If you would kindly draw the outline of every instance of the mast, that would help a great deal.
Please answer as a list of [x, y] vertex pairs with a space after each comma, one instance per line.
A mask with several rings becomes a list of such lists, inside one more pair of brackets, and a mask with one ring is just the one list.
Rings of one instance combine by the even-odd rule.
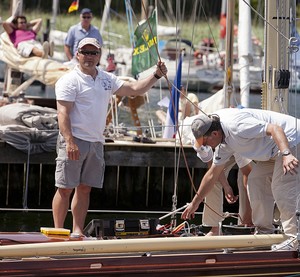
[[250, 71], [249, 69], [252, 58], [252, 52], [251, 29], [251, 13], [250, 8], [245, 2], [250, 4], [250, 0], [239, 0], [239, 15], [238, 38], [238, 49], [240, 72], [240, 102], [243, 107], [249, 107], [250, 83]]
[[225, 47], [225, 43], [226, 29], [226, 12], [227, 0], [222, 0], [221, 12], [220, 21], [220, 38], [219, 47], [219, 51], [223, 51]]
[[262, 97], [262, 109], [266, 109], [283, 113], [288, 113], [288, 97], [289, 75], [289, 61], [288, 50], [289, 42], [288, 40], [289, 36], [290, 0], [265, 0], [265, 18], [267, 22], [265, 24], [265, 62], [263, 86]]
[[230, 106], [231, 102], [230, 100], [233, 92], [234, 92], [232, 77], [233, 69], [233, 51], [234, 29], [234, 12], [235, 0], [227, 0], [227, 7], [226, 28], [226, 43], [225, 48], [226, 52], [225, 61], [225, 68], [224, 85], [223, 89], [224, 95], [224, 108], [226, 108]]
[[[147, 0], [140, 0], [142, 1], [141, 12], [141, 20], [143, 20], [147, 18], [148, 16], [149, 15], [145, 13], [149, 13], [148, 12], [149, 1]], [[143, 8], [144, 6], [145, 8], [145, 9]]]
[[100, 33], [103, 34], [104, 32], [105, 27], [109, 17], [111, 2], [111, 0], [105, 0], [105, 4], [102, 18], [101, 23]]
[[56, 20], [59, 3], [59, 0], [53, 0], [52, 5], [52, 15], [50, 27], [51, 30], [55, 30], [56, 28]]
[[16, 15], [21, 14], [21, 13], [23, 9], [23, 1], [21, 0], [12, 0], [11, 3], [11, 15], [15, 15], [14, 14]]

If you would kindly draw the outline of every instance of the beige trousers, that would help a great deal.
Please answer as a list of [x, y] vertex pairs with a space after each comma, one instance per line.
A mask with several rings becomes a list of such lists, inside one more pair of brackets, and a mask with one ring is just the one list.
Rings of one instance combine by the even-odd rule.
[[[204, 205], [202, 223], [204, 225], [215, 227], [219, 226], [219, 223], [224, 220], [223, 213], [223, 189], [222, 185], [218, 182], [214, 186], [213, 188], [206, 197], [205, 200], [206, 205]], [[239, 214], [241, 218], [244, 222], [242, 222], [239, 217], [238, 224], [244, 224], [245, 220], [247, 222], [251, 221], [251, 214], [249, 202], [247, 189], [245, 187], [243, 181], [243, 175], [239, 169], [237, 182], [239, 191]], [[228, 177], [229, 172], [235, 164], [234, 156], [233, 158], [232, 156], [225, 166], [225, 176]]]
[[[253, 166], [248, 179], [248, 185], [249, 195], [252, 211], [252, 217], [254, 225], [257, 226], [258, 230], [264, 232], [273, 232], [273, 226], [274, 200], [276, 203], [278, 208], [283, 229], [285, 234], [290, 235], [297, 235], [297, 227], [296, 210], [299, 209], [300, 188], [299, 173], [294, 175], [289, 174], [283, 175], [282, 158], [280, 155], [273, 159], [265, 162], [256, 162]], [[298, 146], [291, 149], [293, 155], [297, 157], [297, 153], [300, 153], [300, 143]]]
[[[215, 227], [219, 226], [219, 223], [224, 220], [223, 215], [223, 189], [221, 184], [218, 181], [206, 197], [204, 202], [208, 205], [204, 205], [203, 215], [202, 220], [203, 225]], [[241, 172], [239, 169], [237, 184], [238, 182], [239, 196], [239, 214], [243, 220], [246, 217], [248, 206], [247, 204], [248, 198], [247, 192], [244, 186]], [[225, 167], [225, 176], [228, 177], [229, 172], [235, 164], [234, 156], [227, 163]], [[239, 220], [238, 224], [243, 223]]]

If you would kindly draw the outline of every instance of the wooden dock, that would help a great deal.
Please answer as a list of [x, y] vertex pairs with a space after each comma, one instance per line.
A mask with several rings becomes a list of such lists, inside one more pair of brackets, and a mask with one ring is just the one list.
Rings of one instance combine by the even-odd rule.
[[[175, 146], [174, 141], [158, 141], [154, 144], [134, 142], [128, 138], [127, 140], [117, 141], [105, 144], [105, 152], [106, 168], [104, 180], [104, 186], [103, 190], [95, 189], [91, 195], [90, 209], [100, 210], [107, 209], [159, 210], [165, 209], [169, 211], [172, 206], [172, 198], [174, 191], [174, 185], [177, 174], [173, 168], [178, 167], [177, 196], [177, 206], [184, 205], [191, 200], [194, 194], [191, 182], [197, 187], [206, 171], [207, 166], [196, 157], [195, 152], [191, 146], [184, 146], [182, 151], [179, 144]], [[55, 192], [54, 179], [56, 152], [27, 155], [0, 140], [0, 168], [1, 172], [0, 181], [0, 208], [22, 208], [25, 204], [28, 208], [37, 209], [51, 209], [52, 198]]]

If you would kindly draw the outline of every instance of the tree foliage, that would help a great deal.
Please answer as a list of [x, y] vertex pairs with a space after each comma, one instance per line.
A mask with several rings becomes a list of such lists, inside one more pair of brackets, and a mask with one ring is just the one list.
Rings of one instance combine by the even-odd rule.
[[[23, 0], [23, 6], [24, 14], [28, 11], [37, 10], [43, 13], [52, 13], [52, 4], [53, 0]], [[173, 8], [173, 14], [175, 11], [176, 3], [185, 6], [185, 16], [189, 17], [188, 16], [192, 14], [193, 7], [194, 5], [194, 1], [186, 0], [159, 0], [164, 6]], [[79, 10], [85, 7], [91, 8], [95, 14], [102, 14], [105, 4], [105, 0], [80, 0], [80, 6]], [[222, 0], [200, 0], [201, 5], [202, 4], [206, 11], [209, 11], [209, 15], [214, 17], [219, 16], [220, 12], [221, 4]], [[123, 0], [113, 0], [111, 4], [111, 9], [117, 13], [125, 14], [125, 5]], [[59, 12], [66, 14], [69, 7], [73, 0], [59, 0]], [[140, 15], [142, 9], [141, 4], [141, 0], [131, 0], [131, 4], [135, 14]], [[10, 9], [11, 0], [1, 0], [0, 5], [1, 11], [6, 10], [6, 11]], [[148, 0], [149, 4], [154, 4], [154, 0]], [[168, 2], [171, 4], [168, 6]]]

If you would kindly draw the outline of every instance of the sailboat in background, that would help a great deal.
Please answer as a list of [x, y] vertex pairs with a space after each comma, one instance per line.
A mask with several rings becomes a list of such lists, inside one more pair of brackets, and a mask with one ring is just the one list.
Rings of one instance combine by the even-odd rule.
[[[183, 69], [182, 84], [190, 91], [202, 92], [205, 91], [214, 91], [218, 88], [223, 87], [224, 75], [224, 54], [210, 47], [209, 43], [204, 43], [197, 48], [193, 42], [180, 37], [180, 26], [172, 27], [161, 26], [159, 23], [157, 29], [159, 41], [158, 47], [161, 58], [168, 64], [170, 81], [176, 76], [176, 56], [178, 56], [178, 48], [185, 48], [185, 53], [183, 59]], [[104, 42], [103, 54], [100, 62], [103, 68], [107, 68], [110, 65], [115, 64], [115, 73], [120, 76], [131, 76], [131, 63], [132, 47], [120, 46], [115, 49], [111, 46], [111, 41]], [[59, 0], [53, 0], [52, 9], [52, 15], [50, 27], [49, 40], [53, 41], [57, 46], [63, 45], [66, 36], [66, 32], [62, 32], [56, 29], [56, 19]], [[250, 78], [251, 90], [259, 90], [261, 86], [261, 67], [262, 51], [258, 50], [258, 55], [254, 57], [255, 66], [251, 66], [250, 73]], [[101, 25], [101, 32], [106, 35], [105, 27], [109, 19], [109, 15], [111, 0], [106, 0]], [[239, 65], [235, 63], [233, 69], [233, 77], [235, 89], [239, 89]], [[64, 52], [54, 51], [53, 59], [59, 62], [67, 61]], [[169, 84], [162, 78], [159, 83], [159, 88], [168, 88]], [[139, 79], [152, 73], [153, 68], [140, 73]], [[121, 36], [109, 31], [108, 37], [111, 38]], [[195, 1], [194, 11], [196, 12], [199, 8], [199, 1]], [[166, 35], [174, 37], [165, 41], [160, 39], [162, 36], [166, 39]], [[125, 1], [129, 6], [128, 10], [130, 13], [130, 1]], [[237, 57], [237, 49], [235, 46], [235, 55]], [[113, 62], [111, 57], [114, 58]]]
[[[179, 49], [185, 48], [183, 57], [182, 68], [182, 83], [188, 91], [200, 91], [213, 90], [224, 85], [224, 76], [231, 78], [233, 90], [238, 90], [239, 86], [241, 91], [240, 101], [238, 95], [224, 106], [232, 105], [235, 106], [239, 104], [243, 106], [247, 107], [249, 102], [249, 93], [255, 85], [257, 90], [261, 90], [262, 71], [262, 63], [263, 52], [260, 45], [252, 42], [250, 29], [246, 30], [246, 35], [242, 34], [245, 28], [239, 25], [239, 36], [243, 38], [239, 42], [247, 42], [247, 49], [242, 51], [242, 46], [236, 47], [233, 38], [233, 30], [231, 36], [230, 34], [232, 46], [230, 51], [224, 49], [223, 59], [217, 51], [210, 52], [209, 44], [204, 45], [204, 50], [195, 48], [193, 42], [184, 39], [180, 37], [180, 23], [175, 27], [171, 27], [167, 33], [175, 35], [175, 39], [169, 39], [162, 45], [162, 40], [158, 40], [158, 48], [161, 59], [167, 63], [169, 71], [168, 76], [169, 80], [174, 80], [176, 73]], [[117, 63], [115, 74], [129, 78], [131, 74], [131, 64], [132, 48], [128, 47], [120, 47], [115, 49], [104, 48], [101, 63], [102, 67], [107, 67], [108, 63], [107, 57], [114, 55], [114, 62]], [[55, 29], [55, 20], [57, 12], [58, 0], [53, 0], [53, 15], [51, 22], [50, 40], [52, 40], [58, 45], [63, 43], [66, 33], [60, 32]], [[242, 26], [251, 27], [249, 8], [241, 8], [244, 1], [240, 1], [240, 13], [247, 10], [249, 15], [245, 16], [241, 16], [239, 21], [242, 25], [242, 19], [249, 19]], [[105, 18], [109, 19], [110, 0], [106, 0], [101, 29], [105, 33]], [[233, 53], [231, 60], [233, 64], [230, 71], [224, 71], [225, 64], [224, 59], [228, 57], [228, 53]], [[169, 83], [163, 78], [156, 84], [161, 88], [169, 88]], [[153, 67], [139, 74], [140, 79], [153, 73]], [[208, 52], [200, 58], [194, 54], [198, 50]], [[199, 1], [195, 1], [194, 12], [199, 9]], [[226, 11], [223, 4], [221, 20], [224, 20], [224, 15]], [[249, 76], [244, 85], [240, 85], [240, 81]], [[59, 60], [64, 59], [55, 52], [54, 56]], [[158, 24], [157, 30], [159, 38], [161, 29]], [[240, 70], [246, 70], [245, 74], [241, 75]], [[255, 44], [256, 50], [252, 48]], [[249, 91], [245, 93], [244, 88]], [[237, 61], [243, 62], [240, 65]], [[22, 87], [17, 92], [22, 91]], [[116, 34], [109, 33], [112, 36]]]
[[[181, 38], [180, 32], [175, 38], [164, 41], [159, 39], [159, 47], [161, 59], [169, 65], [169, 77], [172, 81], [176, 75], [176, 60], [180, 49], [185, 49], [185, 53], [183, 59], [183, 68], [182, 83], [189, 91], [202, 92], [207, 91], [214, 92], [223, 87], [224, 79], [224, 62], [228, 53], [223, 47], [224, 36], [226, 35], [226, 24], [224, 25], [226, 18], [226, 0], [223, 0], [220, 22], [220, 44], [217, 49], [216, 44], [212, 39], [204, 38], [197, 48], [192, 41]], [[247, 17], [245, 19], [241, 13], [240, 22], [248, 21], [239, 28], [238, 33], [244, 34], [244, 28], [248, 29], [247, 33], [250, 34], [250, 38], [244, 36], [244, 40], [249, 44], [248, 57], [249, 71], [248, 71], [250, 90], [255, 92], [261, 90], [263, 65], [263, 58], [264, 56], [262, 46], [257, 39], [252, 38], [251, 29], [251, 18]], [[233, 57], [232, 75], [233, 85], [237, 91], [240, 87], [240, 69], [245, 67], [239, 64], [239, 43], [233, 41], [232, 47]], [[157, 86], [164, 88], [168, 88], [168, 82], [163, 78]], [[152, 70], [152, 68], [139, 74], [141, 79], [145, 76]], [[201, 9], [201, 6], [197, 6], [198, 1], [195, 1], [193, 10]], [[232, 34], [232, 41], [235, 37], [234, 32]], [[177, 27], [180, 28], [180, 23]]]

